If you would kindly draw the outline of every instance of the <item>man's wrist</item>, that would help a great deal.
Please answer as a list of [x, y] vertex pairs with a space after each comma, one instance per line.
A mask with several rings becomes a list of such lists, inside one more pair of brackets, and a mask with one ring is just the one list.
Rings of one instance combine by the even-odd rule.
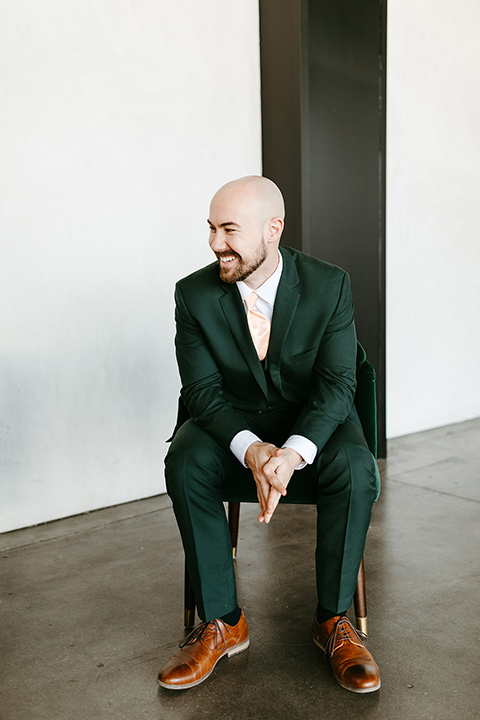
[[255, 446], [261, 444], [261, 440], [254, 440], [248, 447], [245, 452], [244, 459], [244, 464], [248, 467], [250, 467], [251, 463], [250, 461], [252, 457], [252, 455], [254, 451]]
[[304, 467], [306, 463], [305, 463], [304, 459], [298, 451], [293, 448], [285, 445], [282, 449], [282, 455], [285, 456], [290, 457], [294, 469], [300, 465]]
[[301, 435], [293, 434], [286, 441], [283, 446], [285, 448], [290, 448], [296, 451], [300, 455], [302, 459], [295, 469], [299, 470], [303, 468], [308, 464], [312, 464], [315, 458], [318, 448], [313, 442]]
[[246, 460], [246, 454], [249, 447], [256, 442], [261, 442], [260, 438], [249, 430], [243, 430], [236, 434], [230, 444], [230, 450], [244, 467], [248, 467]]

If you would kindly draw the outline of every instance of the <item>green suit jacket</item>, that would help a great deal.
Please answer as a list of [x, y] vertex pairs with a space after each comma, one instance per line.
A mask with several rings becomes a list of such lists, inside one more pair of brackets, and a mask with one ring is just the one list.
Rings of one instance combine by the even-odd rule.
[[[286, 401], [295, 403], [302, 408], [289, 431], [307, 437], [321, 450], [338, 425], [345, 421], [352, 408], [356, 384], [356, 340], [353, 305], [349, 278], [346, 272], [337, 267], [287, 247], [282, 247], [283, 268], [275, 302], [267, 359], [268, 367], [274, 387]], [[238, 431], [249, 429], [248, 414], [268, 409], [268, 392], [265, 374], [254, 347], [247, 324], [246, 315], [237, 287], [220, 281], [218, 266], [216, 262], [179, 281], [175, 289], [176, 353], [182, 383], [181, 398], [189, 416], [227, 449]]]

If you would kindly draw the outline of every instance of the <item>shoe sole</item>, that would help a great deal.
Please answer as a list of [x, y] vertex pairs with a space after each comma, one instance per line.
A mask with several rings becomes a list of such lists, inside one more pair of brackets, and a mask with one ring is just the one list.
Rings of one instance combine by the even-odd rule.
[[365, 688], [355, 689], [341, 682], [336, 678], [335, 679], [338, 684], [344, 689], [357, 694], [365, 694], [377, 691], [381, 687], [381, 683], [380, 679], [376, 686]]
[[[353, 688], [341, 682], [332, 672], [334, 678], [339, 685], [346, 690], [358, 694], [364, 694], [377, 691], [381, 686], [381, 681], [379, 680], [378, 684], [372, 687], [364, 688]], [[325, 648], [313, 633], [313, 641], [315, 645], [325, 652]]]
[[231, 657], [242, 652], [249, 647], [249, 637], [245, 641], [225, 650], [219, 657], [208, 673], [207, 673], [202, 677], [191, 683], [180, 685], [173, 685], [164, 683], [157, 678], [157, 683], [162, 687], [171, 690], [182, 690], [194, 687], [202, 683], [211, 675], [217, 664], [224, 656]]
[[312, 636], [314, 644], [318, 647], [324, 652], [325, 652], [325, 648], [320, 642], [314, 633]]

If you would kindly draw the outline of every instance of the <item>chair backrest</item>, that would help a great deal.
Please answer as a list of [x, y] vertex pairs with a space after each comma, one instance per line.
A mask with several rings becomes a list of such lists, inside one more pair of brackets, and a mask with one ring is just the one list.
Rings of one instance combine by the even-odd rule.
[[375, 459], [377, 455], [377, 418], [376, 395], [376, 376], [375, 371], [371, 363], [367, 360], [365, 351], [359, 342], [357, 342], [357, 359], [356, 366], [357, 386], [355, 396], [355, 405], [367, 444]]

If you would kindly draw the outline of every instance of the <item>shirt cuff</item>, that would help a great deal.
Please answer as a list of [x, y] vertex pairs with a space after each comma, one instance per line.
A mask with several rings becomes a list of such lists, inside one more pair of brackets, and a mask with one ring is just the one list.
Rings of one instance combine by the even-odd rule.
[[298, 464], [295, 470], [303, 469], [307, 464], [309, 465], [313, 463], [318, 450], [316, 445], [306, 437], [299, 435], [291, 435], [281, 447], [288, 447], [298, 452], [304, 460]]
[[244, 467], [248, 467], [245, 461], [245, 455], [248, 448], [253, 442], [262, 442], [258, 436], [248, 430], [243, 430], [235, 435], [230, 444], [230, 450]]

